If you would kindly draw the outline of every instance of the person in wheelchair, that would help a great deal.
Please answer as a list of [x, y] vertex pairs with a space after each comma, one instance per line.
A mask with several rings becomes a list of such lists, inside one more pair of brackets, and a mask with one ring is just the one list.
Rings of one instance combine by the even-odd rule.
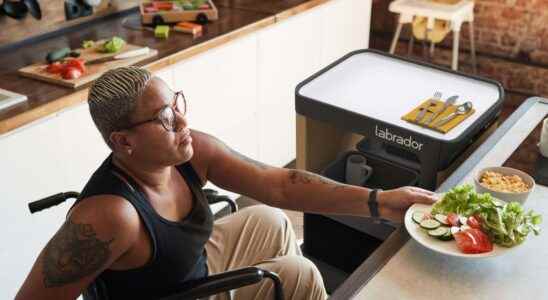
[[[161, 79], [138, 67], [122, 67], [105, 72], [90, 88], [88, 101], [92, 119], [112, 152], [91, 177], [68, 214], [65, 222], [41, 252], [15, 299], [75, 299], [98, 277], [105, 283], [110, 299], [157, 299], [176, 291], [183, 283], [244, 266], [257, 266], [279, 274], [286, 299], [325, 299], [326, 295], [321, 276], [314, 264], [302, 256], [289, 220], [279, 208], [309, 212], [370, 216], [370, 189], [341, 184], [307, 171], [269, 166], [240, 154], [215, 137], [189, 127], [187, 119], [187, 102], [182, 91], [173, 92]], [[432, 192], [413, 187], [403, 187], [398, 189], [375, 192], [380, 217], [400, 223], [406, 210], [413, 203], [432, 203], [437, 200]], [[225, 189], [259, 200], [265, 204], [249, 207], [215, 221], [201, 189], [208, 180]], [[272, 299], [273, 283], [266, 280], [258, 283], [216, 295], [214, 299]]]

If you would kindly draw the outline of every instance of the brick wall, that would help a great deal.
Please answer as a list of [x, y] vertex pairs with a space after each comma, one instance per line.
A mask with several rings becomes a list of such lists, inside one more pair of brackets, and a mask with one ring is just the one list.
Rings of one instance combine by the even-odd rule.
[[[519, 105], [521, 101], [529, 96], [536, 95], [548, 96], [548, 0], [475, 0], [475, 25], [476, 47], [478, 55], [478, 74], [492, 78], [502, 83], [508, 93], [522, 95], [509, 100], [512, 106]], [[387, 50], [395, 28], [397, 19], [395, 14], [388, 12], [388, 5], [390, 1], [378, 0], [373, 3], [372, 24], [373, 35], [372, 47], [383, 50]], [[432, 62], [442, 65], [450, 66], [452, 35], [450, 34], [438, 45]], [[468, 25], [463, 25], [461, 36], [460, 71], [471, 72], [468, 53], [469, 45]], [[409, 31], [404, 30], [397, 50], [397, 54], [405, 54], [407, 50], [407, 42]], [[417, 42], [413, 53], [417, 57], [422, 57], [422, 47]]]

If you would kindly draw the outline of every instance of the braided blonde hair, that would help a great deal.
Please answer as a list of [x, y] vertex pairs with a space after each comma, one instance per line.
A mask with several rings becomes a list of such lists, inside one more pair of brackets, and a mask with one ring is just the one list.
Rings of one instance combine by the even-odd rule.
[[96, 126], [100, 132], [108, 146], [112, 148], [109, 138], [111, 133], [125, 128], [130, 126], [130, 117], [136, 108], [137, 100], [142, 94], [152, 76], [150, 72], [142, 68], [130, 66], [117, 68], [107, 71], [94, 82], [89, 91], [88, 100], [91, 116]]

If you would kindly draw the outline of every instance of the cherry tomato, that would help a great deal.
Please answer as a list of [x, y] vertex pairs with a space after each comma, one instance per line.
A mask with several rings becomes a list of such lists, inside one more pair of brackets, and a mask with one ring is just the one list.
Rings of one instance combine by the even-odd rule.
[[49, 64], [46, 69], [47, 72], [50, 73], [54, 74], [58, 74], [62, 72], [64, 68], [63, 64], [59, 62], [54, 62], [50, 64]]
[[480, 229], [481, 229], [481, 225], [478, 219], [474, 216], [469, 216], [467, 220], [467, 225], [471, 227], [471, 228]]
[[489, 239], [489, 237], [479, 229], [471, 228], [454, 234], [455, 239], [458, 247], [463, 253], [472, 254], [482, 253], [489, 252], [493, 250], [493, 245]]
[[62, 74], [63, 79], [72, 80], [72, 79], [76, 79], [82, 76], [82, 72], [77, 68], [73, 67], [71, 67], [70, 66], [65, 68]]
[[448, 222], [450, 226], [459, 226], [459, 216], [455, 213], [449, 213], [447, 216], [447, 222]]
[[85, 65], [85, 60], [81, 59], [74, 58], [65, 61], [65, 68], [72, 67], [79, 69], [82, 74], [85, 73], [86, 70]]

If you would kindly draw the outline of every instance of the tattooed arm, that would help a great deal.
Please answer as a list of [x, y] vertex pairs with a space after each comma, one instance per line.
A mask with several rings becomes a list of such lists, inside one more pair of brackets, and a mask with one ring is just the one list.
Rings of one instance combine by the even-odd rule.
[[[316, 174], [307, 171], [272, 167], [249, 158], [235, 151], [214, 137], [201, 133], [196, 133], [195, 141], [199, 149], [195, 153], [206, 153], [207, 167], [207, 178], [220, 187], [251, 197], [272, 206], [299, 211], [366, 216], [370, 215], [367, 203], [369, 195], [369, 189], [350, 185], [341, 184]], [[380, 192], [378, 198], [380, 216], [397, 221], [401, 221], [406, 208], [415, 203], [432, 203], [435, 199], [432, 192], [412, 187], [404, 187], [398, 189]]]
[[73, 210], [65, 222], [43, 249], [18, 293], [15, 299], [76, 299], [95, 278], [102, 271], [110, 265], [131, 247], [137, 236], [139, 223], [138, 214], [130, 203], [119, 197], [111, 196], [95, 196], [79, 203]]

